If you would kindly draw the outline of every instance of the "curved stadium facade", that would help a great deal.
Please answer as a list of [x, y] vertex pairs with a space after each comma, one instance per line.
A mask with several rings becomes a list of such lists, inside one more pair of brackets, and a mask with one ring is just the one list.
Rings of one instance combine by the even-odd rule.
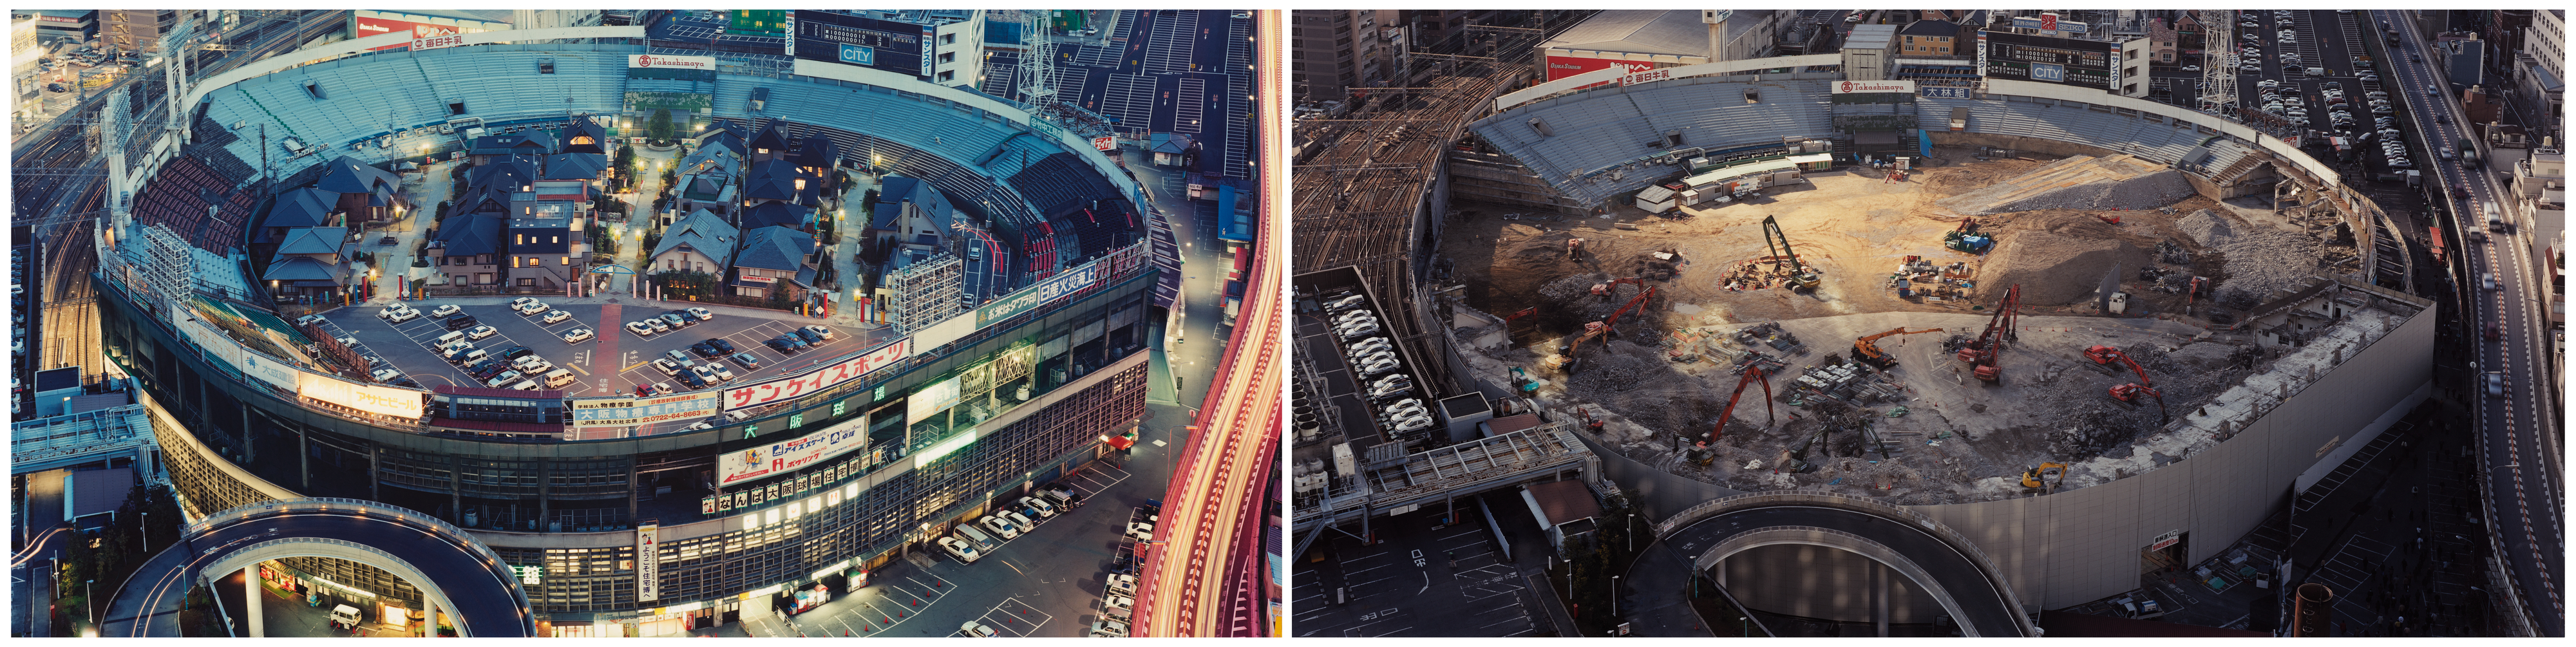
[[[265, 182], [253, 166], [265, 157], [280, 179], [344, 154], [379, 164], [459, 149], [464, 125], [495, 133], [561, 130], [577, 119], [625, 115], [627, 90], [711, 94], [710, 116], [834, 141], [845, 169], [922, 178], [1020, 248], [1052, 235], [1042, 216], [1069, 203], [1127, 205], [1142, 223], [1161, 218], [1108, 158], [1033, 120], [1022, 104], [891, 74], [822, 71], [779, 58], [728, 56], [716, 72], [694, 80], [629, 75], [628, 55], [672, 53], [635, 40], [605, 37], [594, 42], [479, 45], [422, 51], [363, 52], [204, 88], [183, 147], [151, 165], [100, 276], [105, 353], [143, 388], [174, 487], [196, 516], [273, 498], [363, 498], [427, 512], [470, 531], [520, 571], [534, 612], [555, 622], [698, 621], [766, 604], [766, 595], [881, 564], [992, 503], [1105, 455], [1100, 439], [1126, 433], [1144, 418], [1148, 327], [1170, 303], [1168, 263], [1143, 231], [1091, 232], [1058, 245], [1052, 268], [1016, 267], [986, 306], [883, 343], [837, 345], [817, 369], [792, 375], [798, 395], [726, 399], [743, 415], [704, 429], [604, 440], [566, 440], [560, 429], [466, 424], [400, 407], [351, 407], [315, 391], [430, 400], [430, 392], [345, 381], [213, 330], [191, 312], [237, 312], [247, 326], [293, 331], [258, 304], [270, 303], [241, 254], [271, 197], [297, 184]], [[417, 608], [421, 593], [395, 577], [355, 563], [311, 559], [292, 566]], [[153, 274], [152, 257], [193, 256], [192, 281]], [[275, 146], [286, 136], [322, 154], [298, 155]], [[659, 554], [638, 554], [648, 536]]]

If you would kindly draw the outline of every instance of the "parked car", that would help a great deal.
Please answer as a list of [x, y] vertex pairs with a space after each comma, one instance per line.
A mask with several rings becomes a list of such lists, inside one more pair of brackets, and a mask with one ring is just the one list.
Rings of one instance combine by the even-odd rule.
[[668, 374], [676, 375], [685, 368], [677, 362], [667, 358], [656, 358], [650, 362], [656, 369]]
[[736, 353], [731, 356], [732, 360], [746, 369], [757, 370], [760, 366], [760, 361], [757, 357], [747, 353]]
[[691, 346], [690, 350], [698, 355], [702, 357], [713, 358], [720, 356], [722, 352], [712, 345], [704, 342], [700, 342]]
[[509, 303], [509, 307], [517, 308], [527, 304], [539, 303], [538, 299], [534, 297], [523, 297], [515, 299]]
[[585, 328], [578, 328], [561, 334], [562, 339], [567, 343], [577, 343], [593, 339], [596, 335], [591, 329]]
[[729, 381], [736, 378], [734, 373], [725, 365], [721, 363], [710, 363], [700, 366], [699, 368], [711, 371], [717, 381]]
[[944, 536], [938, 538], [937, 542], [944, 551], [962, 563], [972, 563], [980, 559], [981, 553], [968, 543], [953, 537]]
[[560, 310], [556, 310], [546, 313], [540, 320], [541, 324], [552, 324], [567, 320], [573, 317], [570, 313]]
[[728, 341], [720, 338], [710, 338], [702, 342], [716, 348], [719, 352], [729, 354], [737, 351], [736, 347]]
[[657, 330], [642, 322], [631, 322], [623, 326], [626, 330], [640, 337], [648, 337], [657, 332]]
[[677, 327], [670, 322], [660, 317], [654, 317], [643, 320], [642, 323], [648, 325], [656, 332], [667, 332]]
[[550, 306], [542, 302], [530, 302], [514, 306], [513, 309], [524, 316], [529, 315], [535, 315], [550, 310]]
[[480, 324], [474, 316], [468, 315], [460, 315], [451, 317], [445, 320], [444, 325], [447, 330], [463, 330]]
[[488, 325], [479, 325], [466, 332], [466, 338], [470, 340], [481, 340], [496, 335], [498, 330]]
[[525, 346], [512, 346], [500, 352], [498, 356], [504, 359], [514, 359], [531, 354], [535, 351]]
[[446, 304], [435, 307], [429, 314], [434, 318], [442, 318], [457, 314], [461, 312], [461, 306], [453, 304]]
[[708, 309], [703, 307], [693, 307], [686, 309], [686, 312], [691, 315], [702, 321], [712, 320], [713, 316], [712, 312]]

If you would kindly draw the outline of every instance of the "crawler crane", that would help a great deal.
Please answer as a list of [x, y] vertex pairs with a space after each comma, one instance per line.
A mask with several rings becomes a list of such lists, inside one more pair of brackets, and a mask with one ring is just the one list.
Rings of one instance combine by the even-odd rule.
[[1606, 294], [1617, 285], [1624, 283], [1638, 285], [1643, 288], [1639, 294], [1601, 322], [1585, 322], [1585, 331], [1575, 338], [1567, 348], [1564, 355], [1566, 359], [1566, 373], [1570, 375], [1580, 368], [1580, 360], [1577, 354], [1584, 341], [1611, 333], [1619, 319], [1631, 310], [1636, 310], [1642, 315], [1642, 306], [1653, 298], [1658, 292], [1654, 286], [1645, 285], [1641, 278], [1629, 277], [1614, 280], [1607, 284], [1608, 288], [1597, 289], [1596, 292]]
[[1758, 381], [1763, 386], [1766, 411], [1766, 429], [1776, 423], [1776, 409], [1772, 403], [1773, 396], [1765, 371], [1757, 364], [1748, 366], [1741, 375], [1727, 405], [1722, 411], [1708, 437], [1694, 445], [1690, 460], [1703, 467], [1713, 461], [1716, 452], [1707, 446], [1720, 439], [1724, 428], [1731, 419], [1731, 414], [1747, 386]]
[[2007, 341], [2017, 341], [2018, 284], [2009, 288], [1980, 337], [1968, 346], [1961, 349], [1957, 355], [1958, 359], [1972, 366], [1975, 376], [1982, 381], [1997, 383], [2000, 379], [2000, 368], [1996, 362]]
[[1891, 336], [1941, 332], [1945, 329], [1939, 328], [1916, 330], [1909, 330], [1903, 327], [1891, 330], [1863, 337], [1855, 341], [1853, 348], [1853, 358], [1880, 369], [1891, 368], [1897, 364], [1896, 360], [1877, 347], [1875, 340]]
[[1820, 284], [1821, 274], [1800, 262], [1785, 233], [1778, 224], [1775, 216], [1766, 216], [1762, 222], [1766, 243], [1766, 248], [1773, 255], [1756, 261], [1768, 261], [1774, 263], [1775, 268], [1782, 264], [1787, 265], [1788, 275], [1796, 290], [1812, 290]]

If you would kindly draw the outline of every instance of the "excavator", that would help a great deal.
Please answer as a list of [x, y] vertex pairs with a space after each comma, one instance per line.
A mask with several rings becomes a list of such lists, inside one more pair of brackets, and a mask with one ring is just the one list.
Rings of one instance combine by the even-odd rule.
[[1882, 370], [1895, 366], [1897, 361], [1877, 347], [1874, 342], [1879, 339], [1892, 336], [1942, 332], [1941, 328], [1918, 330], [1909, 330], [1903, 327], [1862, 337], [1854, 342], [1852, 357]]
[[1820, 284], [1821, 274], [1813, 269], [1805, 267], [1798, 259], [1785, 233], [1778, 224], [1775, 216], [1766, 216], [1762, 222], [1767, 249], [1773, 255], [1755, 261], [1768, 261], [1774, 263], [1775, 267], [1785, 263], [1792, 283], [1797, 290], [1812, 290]]
[[[2041, 490], [2045, 493], [2052, 492], [2062, 484], [2068, 465], [2054, 462], [2043, 462], [2039, 466], [2028, 469], [2021, 477], [2023, 487], [2035, 490]], [[2046, 480], [2052, 471], [2055, 477], [2054, 482]]]
[[1975, 376], [1982, 381], [1997, 383], [2000, 379], [2000, 369], [1996, 362], [2007, 341], [2017, 341], [2018, 283], [2009, 288], [1980, 337], [1969, 345], [1960, 349], [1957, 355], [1958, 359], [1972, 366]]
[[1758, 382], [1763, 386], [1766, 411], [1766, 429], [1776, 423], [1776, 409], [1772, 404], [1773, 397], [1766, 373], [1759, 364], [1748, 366], [1741, 375], [1727, 405], [1723, 410], [1711, 432], [1705, 440], [1696, 443], [1688, 458], [1697, 464], [1705, 467], [1712, 462], [1716, 453], [1707, 446], [1720, 439], [1724, 428], [1731, 418], [1731, 414], [1747, 385]]
[[2138, 382], [2113, 386], [2108, 391], [2108, 395], [2119, 403], [2132, 408], [2140, 406], [2139, 396], [2153, 397], [2159, 405], [2160, 419], [2170, 419], [2160, 392], [2152, 387], [2152, 380], [2140, 365], [2118, 348], [2105, 345], [2096, 345], [2087, 349], [2084, 354], [2090, 360], [2101, 366], [2124, 365], [2138, 375]]
[[[1585, 331], [1569, 344], [1565, 351], [1566, 373], [1570, 375], [1579, 369], [1581, 362], [1578, 355], [1579, 350], [1585, 341], [1612, 332], [1618, 320], [1632, 309], [1642, 314], [1642, 305], [1652, 300], [1657, 294], [1656, 287], [1644, 284], [1641, 278], [1630, 277], [1613, 280], [1604, 286], [1613, 286], [1623, 283], [1633, 283], [1645, 289], [1601, 322], [1585, 322]], [[1608, 294], [1608, 289], [1603, 286], [1596, 286], [1595, 293]]]

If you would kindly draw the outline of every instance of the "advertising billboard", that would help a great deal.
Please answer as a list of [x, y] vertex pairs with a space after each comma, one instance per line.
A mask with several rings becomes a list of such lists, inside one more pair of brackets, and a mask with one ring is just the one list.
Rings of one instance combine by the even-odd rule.
[[1552, 81], [1592, 71], [1614, 67], [1625, 67], [1629, 73], [1643, 72], [1653, 68], [1655, 64], [1647, 61], [1627, 61], [1581, 57], [1563, 56], [1551, 54], [1547, 56], [1547, 79]]
[[1103, 258], [1057, 274], [1035, 285], [1004, 296], [977, 308], [975, 321], [977, 328], [1029, 311], [1071, 293], [1095, 285], [1101, 278]]
[[664, 396], [575, 399], [569, 401], [573, 412], [573, 425], [578, 427], [647, 425], [716, 415], [721, 409], [722, 391], [701, 391]]
[[1979, 74], [1991, 78], [2050, 82], [2107, 90], [2112, 88], [2119, 61], [2118, 44], [2112, 42], [2028, 35], [2003, 32], [1980, 31], [1978, 36], [1977, 63]]
[[732, 410], [789, 400], [858, 378], [870, 372], [893, 364], [910, 355], [911, 338], [901, 338], [841, 362], [816, 369], [801, 375], [723, 391], [723, 409]]
[[418, 420], [424, 415], [424, 396], [423, 392], [399, 388], [359, 384], [333, 377], [309, 372], [299, 373], [298, 394], [306, 398], [371, 413], [405, 419]]
[[1878, 81], [1842, 81], [1830, 85], [1831, 94], [1878, 93], [1901, 93], [1910, 94], [1916, 92], [1916, 83], [1910, 80], [1882, 80]]
[[662, 68], [712, 71], [716, 69], [716, 59], [712, 56], [691, 56], [632, 54], [627, 56], [628, 68]]
[[636, 545], [637, 600], [646, 602], [658, 600], [658, 523], [642, 523], [636, 527]]
[[797, 58], [854, 65], [918, 77], [928, 74], [930, 67], [930, 43], [933, 37], [933, 26], [810, 10], [795, 12], [789, 20], [788, 53]]
[[961, 378], [951, 378], [916, 390], [907, 398], [907, 424], [916, 423], [929, 418], [954, 405], [961, 399]]
[[720, 461], [719, 486], [726, 486], [792, 471], [866, 447], [869, 441], [866, 419], [861, 417], [814, 434], [733, 452]]
[[[507, 23], [369, 10], [359, 10], [352, 15], [351, 38], [362, 38], [391, 33], [409, 32], [415, 40], [469, 33], [511, 29]], [[403, 48], [411, 46], [407, 43], [371, 48], [371, 51]]]

